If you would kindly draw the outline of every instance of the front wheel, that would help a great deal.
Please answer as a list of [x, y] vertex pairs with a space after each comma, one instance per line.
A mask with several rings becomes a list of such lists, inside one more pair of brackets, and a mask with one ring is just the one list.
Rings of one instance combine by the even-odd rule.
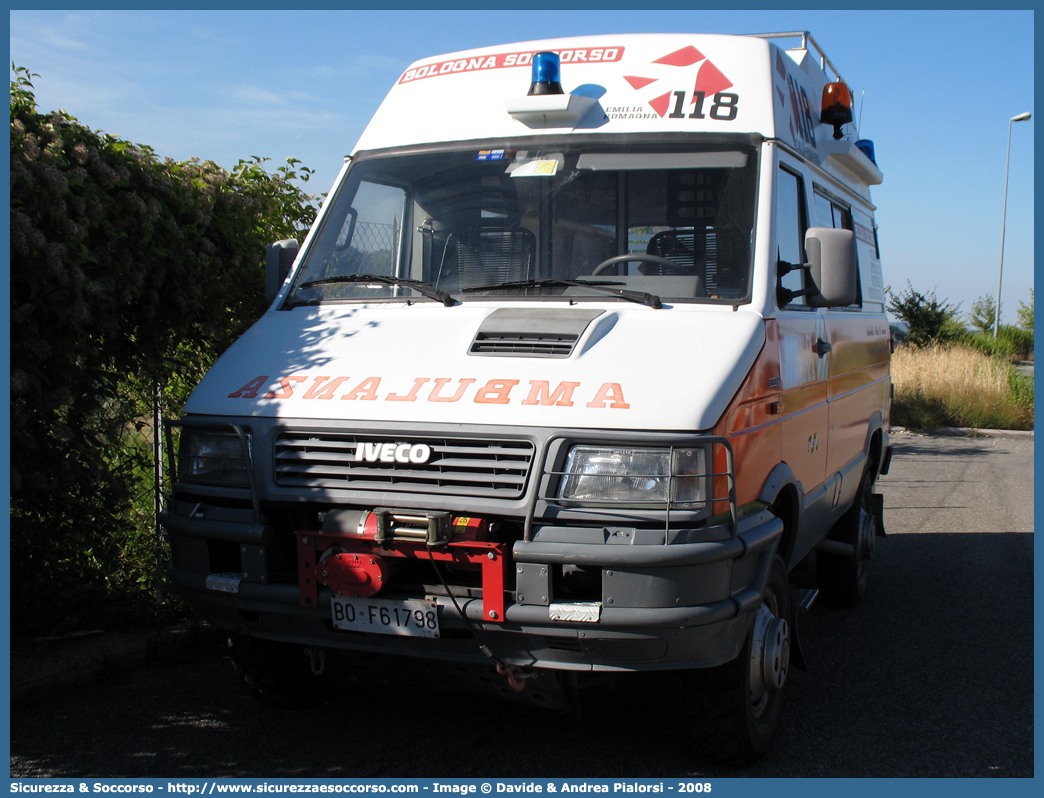
[[866, 593], [870, 566], [877, 534], [877, 524], [873, 506], [874, 479], [868, 462], [862, 477], [856, 499], [852, 506], [835, 525], [829, 537], [854, 546], [854, 556], [846, 556], [821, 552], [816, 553], [817, 582], [824, 599], [835, 606], [853, 607], [859, 604]]
[[691, 704], [697, 743], [707, 757], [725, 764], [743, 766], [751, 764], [769, 749], [780, 728], [785, 695], [785, 686], [790, 666], [792, 622], [790, 592], [786, 569], [781, 559], [775, 556], [762, 602], [757, 612], [740, 655], [730, 662], [695, 676], [700, 680], [691, 692]]

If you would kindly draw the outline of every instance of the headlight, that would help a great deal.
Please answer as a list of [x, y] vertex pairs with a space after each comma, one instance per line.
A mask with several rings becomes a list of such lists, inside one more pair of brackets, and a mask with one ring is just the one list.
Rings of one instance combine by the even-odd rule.
[[644, 448], [622, 449], [604, 447], [576, 446], [568, 453], [558, 498], [571, 502], [666, 506], [669, 501], [672, 508], [698, 509], [706, 503], [706, 454], [703, 448]]
[[[196, 482], [245, 486], [249, 484], [240, 436], [233, 432], [184, 429], [182, 434], [179, 475], [181, 479]], [[250, 451], [250, 436], [246, 435], [248, 456]]]

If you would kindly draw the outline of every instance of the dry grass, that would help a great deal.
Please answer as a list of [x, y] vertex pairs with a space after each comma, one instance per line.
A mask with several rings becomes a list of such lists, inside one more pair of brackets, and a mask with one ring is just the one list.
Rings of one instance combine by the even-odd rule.
[[892, 357], [892, 377], [895, 387], [892, 415], [892, 424], [916, 428], [953, 426], [978, 428], [1033, 429], [1033, 389], [1032, 380], [1017, 373], [1013, 365], [1002, 358], [989, 356], [970, 348], [934, 346], [925, 348], [899, 347]]

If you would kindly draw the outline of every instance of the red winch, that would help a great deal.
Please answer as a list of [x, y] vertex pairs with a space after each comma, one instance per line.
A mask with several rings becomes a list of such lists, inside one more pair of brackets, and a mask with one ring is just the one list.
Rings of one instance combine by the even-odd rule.
[[321, 556], [314, 575], [317, 583], [343, 595], [363, 597], [373, 596], [381, 590], [389, 571], [385, 562], [379, 555], [372, 553], [352, 553], [338, 546], [330, 546]]
[[377, 509], [373, 511], [350, 511], [327, 523], [321, 531], [299, 529], [296, 533], [298, 554], [300, 601], [303, 606], [317, 606], [320, 585], [340, 595], [365, 598], [376, 595], [386, 587], [391, 569], [389, 559], [396, 558], [435, 561], [480, 567], [482, 576], [483, 620], [500, 622], [504, 620], [504, 588], [507, 544], [485, 540], [491, 527], [488, 519], [466, 516], [456, 516], [440, 511], [418, 512]]

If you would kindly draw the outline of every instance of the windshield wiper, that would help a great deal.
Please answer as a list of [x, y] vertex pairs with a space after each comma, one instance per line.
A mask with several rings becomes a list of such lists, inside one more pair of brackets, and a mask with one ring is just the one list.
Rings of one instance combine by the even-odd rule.
[[341, 275], [307, 282], [298, 287], [305, 289], [330, 284], [364, 283], [406, 287], [415, 290], [423, 295], [441, 302], [446, 308], [455, 305], [455, 300], [447, 293], [436, 288], [429, 283], [422, 281], [404, 278], [367, 274], [357, 274], [353, 275]]
[[662, 302], [659, 296], [642, 292], [611, 288], [609, 286], [622, 284], [614, 281], [583, 281], [552, 278], [513, 282], [481, 286], [469, 287], [461, 289], [461, 293], [480, 291], [488, 291], [502, 289], [563, 286], [572, 287], [589, 287], [612, 294], [629, 301], [647, 305], [655, 309], [662, 309]]

